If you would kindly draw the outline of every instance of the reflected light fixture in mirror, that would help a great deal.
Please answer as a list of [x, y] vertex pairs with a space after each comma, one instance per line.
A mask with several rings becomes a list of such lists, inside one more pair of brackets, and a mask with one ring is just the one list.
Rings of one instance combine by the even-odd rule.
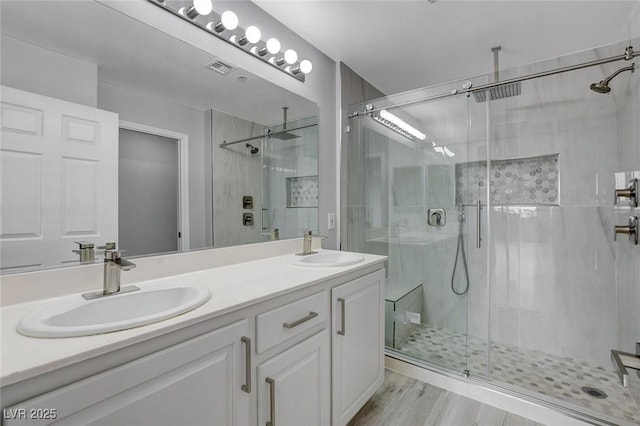
[[219, 21], [211, 21], [204, 23], [197, 18], [210, 14], [213, 9], [212, 0], [193, 0], [192, 6], [174, 9], [163, 0], [147, 0], [155, 5], [171, 13], [233, 45], [247, 52], [302, 82], [305, 82], [305, 75], [312, 71], [312, 65], [308, 59], [298, 62], [298, 53], [292, 49], [287, 49], [281, 58], [274, 56], [280, 52], [282, 47], [277, 39], [270, 37], [266, 43], [261, 41], [263, 35], [257, 26], [251, 25], [244, 29], [238, 26], [238, 16], [231, 11], [225, 11], [220, 17]]

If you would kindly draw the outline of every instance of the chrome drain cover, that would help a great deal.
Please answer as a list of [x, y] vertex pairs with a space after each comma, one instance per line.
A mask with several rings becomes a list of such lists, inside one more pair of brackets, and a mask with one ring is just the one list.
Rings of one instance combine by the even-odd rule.
[[581, 387], [582, 391], [591, 396], [595, 398], [601, 399], [605, 399], [609, 396], [603, 391], [599, 389], [591, 387]]

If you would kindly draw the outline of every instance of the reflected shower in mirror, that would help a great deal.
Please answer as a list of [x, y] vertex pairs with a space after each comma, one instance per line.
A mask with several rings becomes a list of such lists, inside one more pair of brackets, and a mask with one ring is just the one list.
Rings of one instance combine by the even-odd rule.
[[[2, 169], [2, 230], [0, 241], [2, 274], [98, 262], [107, 243], [115, 244], [127, 257], [258, 242], [300, 236], [304, 229], [317, 230], [317, 105], [231, 64], [111, 8], [109, 2], [2, 1], [1, 6], [1, 33]], [[247, 138], [252, 139], [220, 149], [219, 144]], [[283, 106], [288, 115], [283, 126]]]

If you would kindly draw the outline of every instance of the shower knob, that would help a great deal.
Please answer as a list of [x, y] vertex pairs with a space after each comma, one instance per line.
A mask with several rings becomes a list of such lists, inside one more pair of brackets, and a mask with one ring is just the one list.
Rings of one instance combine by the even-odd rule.
[[434, 209], [428, 209], [427, 216], [427, 222], [429, 226], [445, 226], [446, 222], [446, 213], [445, 209], [439, 208]]
[[614, 241], [617, 241], [617, 234], [629, 234], [629, 240], [633, 242], [637, 246], [639, 241], [638, 230], [638, 216], [630, 216], [628, 220], [628, 226], [614, 226]]

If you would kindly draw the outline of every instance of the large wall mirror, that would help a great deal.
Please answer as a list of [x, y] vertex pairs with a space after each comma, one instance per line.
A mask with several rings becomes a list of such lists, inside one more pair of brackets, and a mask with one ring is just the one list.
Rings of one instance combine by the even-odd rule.
[[92, 1], [1, 1], [1, 171], [2, 175], [0, 248], [2, 273], [12, 273], [101, 261], [100, 248], [112, 242], [128, 257], [213, 247], [221, 247], [301, 236], [305, 229], [318, 230], [318, 105], [117, 11], [105, 4]]

